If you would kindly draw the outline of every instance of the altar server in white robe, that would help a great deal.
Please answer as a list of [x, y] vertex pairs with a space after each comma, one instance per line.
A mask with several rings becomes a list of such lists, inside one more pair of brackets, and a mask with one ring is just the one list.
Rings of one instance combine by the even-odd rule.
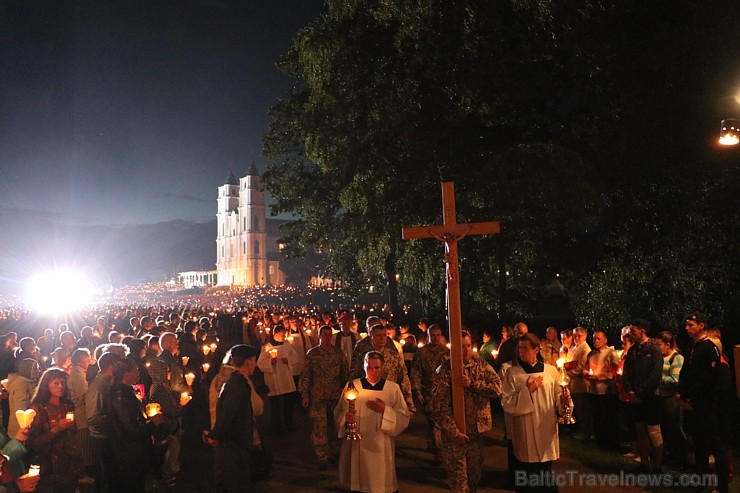
[[293, 376], [293, 369], [298, 363], [298, 358], [294, 349], [289, 343], [285, 343], [286, 329], [278, 324], [273, 330], [273, 335], [269, 342], [264, 345], [258, 359], [258, 366], [264, 374], [265, 383], [269, 389], [268, 395], [270, 406], [272, 431], [279, 434], [284, 430], [293, 431], [293, 406], [295, 399], [296, 386]]
[[353, 380], [352, 384], [357, 391], [354, 413], [349, 411], [349, 402], [346, 397], [349, 384], [345, 388], [335, 412], [340, 437], [345, 436], [344, 424], [355, 422], [362, 436], [362, 440], [344, 440], [340, 454], [339, 473], [340, 484], [349, 490], [370, 493], [392, 493], [398, 490], [395, 463], [395, 437], [406, 429], [409, 423], [408, 408], [400, 388], [396, 383], [382, 378], [383, 364], [383, 354], [371, 350], [365, 355], [364, 364], [366, 377]]
[[520, 365], [510, 367], [505, 373], [503, 386], [502, 407], [510, 416], [509, 429], [513, 441], [515, 457], [519, 463], [514, 475], [515, 491], [557, 491], [552, 474], [552, 461], [559, 459], [559, 444], [557, 414], [562, 389], [559, 384], [560, 374], [556, 368], [538, 361], [537, 356], [540, 346], [539, 338], [535, 334], [528, 333], [519, 338], [517, 343]]

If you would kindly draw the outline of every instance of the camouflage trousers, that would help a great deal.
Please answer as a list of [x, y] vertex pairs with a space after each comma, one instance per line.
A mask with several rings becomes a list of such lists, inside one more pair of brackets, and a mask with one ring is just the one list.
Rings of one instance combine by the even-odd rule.
[[481, 479], [483, 466], [482, 443], [481, 434], [475, 433], [469, 436], [469, 441], [462, 445], [455, 444], [452, 440], [445, 437], [443, 433], [440, 445], [443, 461], [450, 485], [450, 492], [455, 493], [465, 493], [477, 491]]
[[312, 422], [311, 442], [319, 462], [328, 462], [331, 450], [331, 443], [336, 441], [336, 428], [334, 422], [333, 412], [339, 400], [332, 400], [322, 399], [320, 400], [311, 400], [309, 407], [309, 416]]

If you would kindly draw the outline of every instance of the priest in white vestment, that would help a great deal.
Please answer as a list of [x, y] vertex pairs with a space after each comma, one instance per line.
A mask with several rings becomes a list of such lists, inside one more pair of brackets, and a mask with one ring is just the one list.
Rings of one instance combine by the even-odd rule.
[[398, 384], [382, 378], [383, 364], [383, 354], [371, 350], [365, 355], [364, 364], [366, 377], [353, 380], [352, 384], [357, 391], [354, 413], [349, 411], [349, 402], [346, 397], [348, 385], [344, 389], [341, 400], [335, 410], [335, 420], [338, 425], [339, 437], [344, 437], [346, 423], [356, 422], [357, 430], [363, 437], [359, 440], [344, 440], [340, 454], [339, 473], [340, 484], [349, 490], [370, 493], [392, 493], [398, 490], [395, 463], [395, 437], [407, 428], [409, 421], [407, 404]]
[[[519, 338], [517, 345], [520, 364], [509, 368], [504, 375], [502, 402], [503, 409], [510, 417], [508, 430], [514, 446], [514, 455], [519, 463], [514, 476], [515, 484], [515, 491], [530, 491], [538, 487], [537, 491], [558, 491], [554, 483], [541, 484], [539, 478], [552, 479], [552, 461], [559, 459], [559, 445], [557, 412], [562, 391], [560, 384], [560, 374], [556, 368], [537, 360], [540, 344], [539, 337], [530, 333]], [[536, 482], [530, 482], [534, 476]]]

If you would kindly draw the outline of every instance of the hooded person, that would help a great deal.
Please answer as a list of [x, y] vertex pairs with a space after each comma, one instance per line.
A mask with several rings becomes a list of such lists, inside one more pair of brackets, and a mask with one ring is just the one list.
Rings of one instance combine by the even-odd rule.
[[31, 407], [31, 400], [35, 390], [36, 382], [40, 372], [38, 364], [34, 359], [26, 358], [21, 361], [18, 365], [18, 373], [11, 373], [8, 377], [8, 382], [6, 388], [9, 395], [9, 407], [10, 411], [8, 427], [8, 435], [13, 437], [17, 433], [20, 427], [15, 413], [19, 410], [25, 410]]

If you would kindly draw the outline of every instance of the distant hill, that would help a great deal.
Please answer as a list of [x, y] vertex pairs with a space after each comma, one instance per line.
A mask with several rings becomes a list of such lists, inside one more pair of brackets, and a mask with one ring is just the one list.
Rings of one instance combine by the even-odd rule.
[[202, 223], [179, 220], [153, 224], [125, 225], [102, 225], [76, 224], [67, 218], [29, 210], [7, 209], [0, 211], [0, 291], [12, 291], [34, 272], [51, 268], [55, 265], [83, 270], [100, 282], [114, 284], [164, 280], [179, 271], [209, 269], [215, 269], [215, 256], [216, 220]]

